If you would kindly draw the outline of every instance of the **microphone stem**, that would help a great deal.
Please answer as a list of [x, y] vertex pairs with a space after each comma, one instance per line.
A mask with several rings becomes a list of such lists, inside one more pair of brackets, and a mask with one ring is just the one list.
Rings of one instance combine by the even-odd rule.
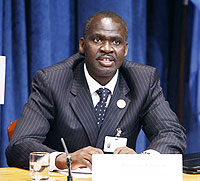
[[72, 175], [71, 172], [71, 166], [72, 162], [71, 157], [66, 146], [65, 142], [63, 138], [61, 138], [61, 142], [63, 146], [67, 157], [66, 164], [68, 167], [68, 174], [67, 181], [73, 181]]
[[68, 166], [68, 177], [67, 181], [73, 181], [72, 175], [71, 172], [71, 162], [72, 164], [71, 156], [69, 155], [67, 155], [67, 159], [66, 163]]

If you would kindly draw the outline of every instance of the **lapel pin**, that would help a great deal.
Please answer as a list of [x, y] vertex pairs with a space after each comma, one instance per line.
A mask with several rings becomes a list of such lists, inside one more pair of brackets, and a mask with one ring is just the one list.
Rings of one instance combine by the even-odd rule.
[[126, 103], [123, 99], [119, 99], [117, 102], [117, 107], [121, 109], [125, 108], [126, 104]]
[[117, 132], [116, 137], [120, 137], [120, 136], [122, 132], [121, 128], [117, 128]]

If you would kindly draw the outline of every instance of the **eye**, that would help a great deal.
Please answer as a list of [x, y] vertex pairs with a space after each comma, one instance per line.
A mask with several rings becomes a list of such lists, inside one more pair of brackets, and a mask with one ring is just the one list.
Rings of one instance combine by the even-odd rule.
[[97, 37], [92, 40], [96, 43], [101, 43], [102, 41], [100, 37]]
[[113, 43], [115, 45], [120, 45], [121, 41], [120, 43], [120, 40], [114, 40]]

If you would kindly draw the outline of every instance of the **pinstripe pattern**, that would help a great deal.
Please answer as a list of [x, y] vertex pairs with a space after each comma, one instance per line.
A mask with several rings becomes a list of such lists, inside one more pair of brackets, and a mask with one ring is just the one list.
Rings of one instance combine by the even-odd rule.
[[[83, 70], [84, 57], [77, 53], [71, 57], [57, 64], [38, 71], [34, 77], [32, 85], [33, 89], [27, 104], [26, 104], [20, 117], [10, 143], [6, 151], [7, 160], [9, 166], [28, 167], [28, 156], [31, 151], [46, 151], [50, 152], [63, 150], [60, 140], [61, 136], [65, 139], [69, 152], [73, 152], [81, 148], [89, 145], [103, 149], [104, 139], [106, 135], [115, 136], [117, 127], [122, 129], [122, 136], [128, 138], [128, 146], [134, 149], [137, 137], [140, 130], [142, 128], [151, 142], [149, 148], [156, 150], [162, 153], [182, 153], [185, 149], [186, 143], [184, 130], [179, 124], [176, 116], [169, 107], [168, 102], [164, 99], [157, 71], [152, 67], [131, 62], [125, 61], [120, 69], [117, 84], [109, 104], [103, 124], [99, 133], [97, 127], [95, 113], [87, 83], [86, 82]], [[117, 101], [122, 98], [126, 103], [125, 108], [121, 109], [117, 107]]]

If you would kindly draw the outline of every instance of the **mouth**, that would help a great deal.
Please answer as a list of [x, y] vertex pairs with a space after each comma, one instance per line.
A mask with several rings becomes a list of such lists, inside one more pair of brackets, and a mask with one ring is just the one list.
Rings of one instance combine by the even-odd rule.
[[114, 58], [111, 56], [107, 57], [109, 56], [100, 56], [102, 57], [98, 57], [97, 60], [99, 61], [100, 65], [104, 66], [105, 67], [109, 67], [113, 65], [114, 63]]

